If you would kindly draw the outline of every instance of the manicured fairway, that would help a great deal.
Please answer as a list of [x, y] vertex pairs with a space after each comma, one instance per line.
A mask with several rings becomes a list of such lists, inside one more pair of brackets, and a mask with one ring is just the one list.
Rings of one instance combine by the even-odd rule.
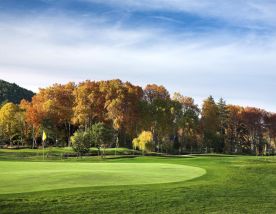
[[[227, 213], [257, 213], [272, 214], [276, 213], [276, 157], [228, 156], [219, 155], [182, 157], [110, 157], [103, 160], [97, 157], [70, 158], [58, 160], [58, 156], [42, 161], [41, 155], [20, 152], [16, 155], [17, 151], [10, 151], [9, 153], [3, 152], [0, 157], [0, 214], [26, 213], [30, 214], [45, 213], [63, 213], [67, 214], [74, 213], [111, 213], [137, 213], [154, 214], [213, 213], [222, 214]], [[19, 154], [24, 161], [20, 161]], [[186, 166], [199, 167], [191, 168]]]
[[28, 192], [70, 188], [96, 186], [129, 185], [165, 183], [185, 181], [197, 177], [202, 176], [206, 171], [200, 168], [182, 165], [153, 163], [70, 163], [48, 162], [0, 162], [0, 169], [1, 173], [0, 180], [0, 194], [13, 193]]

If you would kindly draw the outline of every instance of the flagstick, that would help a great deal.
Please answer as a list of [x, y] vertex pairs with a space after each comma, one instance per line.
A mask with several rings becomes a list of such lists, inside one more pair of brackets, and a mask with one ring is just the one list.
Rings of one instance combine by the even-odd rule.
[[43, 143], [43, 161], [45, 159], [44, 156], [44, 140]]
[[45, 146], [45, 142], [47, 138], [45, 131], [43, 131], [42, 138], [43, 154], [43, 161], [45, 159], [44, 150]]

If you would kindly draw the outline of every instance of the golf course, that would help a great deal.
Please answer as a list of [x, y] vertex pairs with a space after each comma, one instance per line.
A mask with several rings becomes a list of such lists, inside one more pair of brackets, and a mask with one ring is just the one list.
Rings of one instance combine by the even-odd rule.
[[95, 156], [64, 158], [60, 158], [59, 154], [62, 150], [51, 150], [52, 155], [43, 160], [41, 151], [23, 150], [0, 150], [0, 207], [1, 213], [54, 213], [275, 213], [276, 207], [275, 203], [276, 191], [276, 157], [237, 156], [215, 155], [199, 155], [158, 157], [148, 156], [107, 156], [103, 158]]
[[[0, 193], [16, 193], [34, 191], [38, 191], [81, 187], [92, 186], [129, 185], [148, 184], [163, 183], [178, 182], [191, 179], [205, 174], [205, 170], [195, 167], [173, 164], [147, 163], [149, 164], [141, 163], [68, 163], [22, 162], [4, 162], [6, 163], [1, 163], [2, 173], [0, 180]], [[40, 181], [44, 179], [47, 176], [47, 180], [40, 184]], [[68, 182], [64, 183], [67, 178], [71, 178]]]
[[0, 214], [276, 214], [276, 98], [276, 0], [151, 0], [0, 0]]

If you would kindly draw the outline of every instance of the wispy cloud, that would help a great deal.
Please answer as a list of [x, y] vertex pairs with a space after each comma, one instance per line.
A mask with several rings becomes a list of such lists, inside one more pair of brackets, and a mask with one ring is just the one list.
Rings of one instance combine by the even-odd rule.
[[[217, 28], [198, 33], [191, 28], [182, 30], [159, 25], [153, 26], [144, 21], [139, 25], [124, 24], [125, 21], [129, 22], [129, 17], [120, 18], [112, 20], [112, 13], [104, 13], [100, 15], [93, 13], [86, 15], [87, 11], [72, 15], [65, 11], [53, 15], [53, 11], [43, 11], [36, 15], [30, 14], [20, 17], [16, 17], [11, 14], [0, 15], [0, 78], [19, 83], [33, 90], [37, 90], [38, 86], [44, 87], [55, 82], [79, 81], [87, 79], [103, 79], [120, 78], [141, 85], [151, 82], [165, 85], [171, 92], [180, 91], [187, 95], [195, 97], [198, 102], [212, 93], [217, 98], [222, 96], [234, 103], [241, 104], [255, 105], [273, 110], [276, 102], [271, 99], [274, 95], [275, 85], [273, 81], [276, 77], [276, 40], [274, 36], [274, 28], [270, 26], [275, 15], [267, 13], [273, 6], [268, 7], [268, 0], [263, 4], [259, 1], [231, 1], [232, 3], [219, 4], [218, 1], [207, 1], [203, 4], [199, 1], [169, 1], [153, 0], [150, 5], [147, 1], [115, 1], [104, 1], [115, 8], [121, 7], [125, 10], [159, 10], [184, 11], [202, 16], [215, 17], [226, 20], [232, 23], [243, 24], [239, 19], [249, 22], [248, 26], [258, 26], [261, 20], [268, 20], [264, 22], [270, 33], [264, 33], [257, 31], [237, 32], [231, 28]], [[176, 22], [188, 22], [184, 19], [180, 20], [162, 13], [156, 15], [150, 13], [149, 16], [155, 17], [172, 25]], [[258, 17], [252, 8], [265, 15]], [[247, 11], [252, 11], [245, 16], [241, 15]], [[247, 8], [242, 8], [243, 4]]]
[[142, 11], [149, 10], [158, 10], [180, 12], [194, 13], [200, 16], [207, 17], [212, 17], [222, 19], [237, 25], [252, 26], [270, 25], [275, 26], [276, 16], [275, 9], [276, 11], [276, 5], [275, 1], [271, 0], [233, 0], [229, 1], [213, 0], [192, 0], [153, 0], [149, 1], [145, 0], [108, 0], [104, 1], [98, 0], [79, 0], [92, 3], [100, 3], [108, 5], [112, 5], [113, 7], [122, 8], [126, 10], [138, 10]]

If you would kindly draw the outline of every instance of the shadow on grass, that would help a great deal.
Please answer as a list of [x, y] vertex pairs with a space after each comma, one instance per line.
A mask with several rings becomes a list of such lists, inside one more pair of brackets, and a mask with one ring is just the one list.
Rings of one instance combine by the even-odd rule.
[[237, 157], [237, 155], [233, 155], [221, 154], [193, 154], [193, 156], [197, 157], [195, 156], [202, 157]]
[[103, 160], [106, 159], [110, 159], [108, 160], [113, 159], [122, 159], [135, 158], [140, 157], [142, 156], [132, 155], [127, 155], [121, 156], [117, 156], [113, 155], [115, 156], [105, 156], [107, 157], [103, 158]]

